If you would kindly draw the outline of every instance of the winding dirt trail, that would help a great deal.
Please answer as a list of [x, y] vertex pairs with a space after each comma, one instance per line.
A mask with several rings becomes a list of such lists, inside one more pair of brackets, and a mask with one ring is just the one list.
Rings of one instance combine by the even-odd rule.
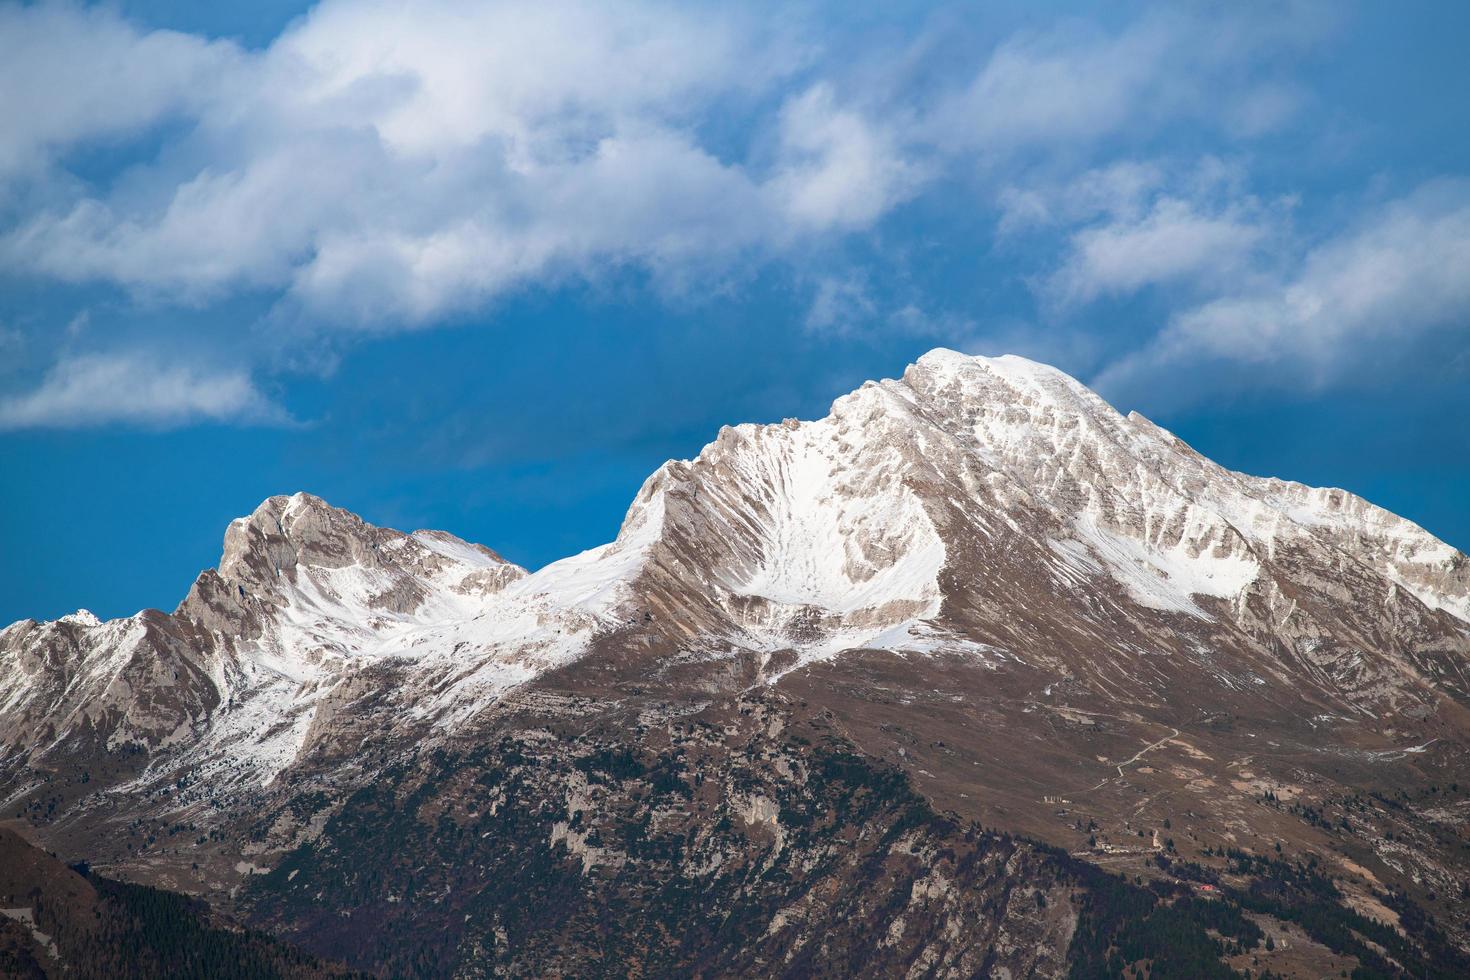
[[[1141, 749], [1130, 758], [1116, 765], [1118, 773], [1117, 780], [1125, 777], [1124, 768], [1135, 763], [1145, 755], [1181, 735], [1181, 729], [1174, 728], [1171, 733]], [[1090, 788], [1087, 792], [1093, 792], [1116, 779], [1110, 777], [1100, 781], [1096, 786]]]

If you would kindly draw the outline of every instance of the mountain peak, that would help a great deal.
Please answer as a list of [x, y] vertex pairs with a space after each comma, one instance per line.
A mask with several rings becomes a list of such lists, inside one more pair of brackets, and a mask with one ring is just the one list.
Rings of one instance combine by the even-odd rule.
[[992, 356], [963, 354], [946, 348], [937, 348], [923, 355], [904, 372], [904, 382], [918, 391], [939, 396], [951, 403], [961, 401], [967, 404], [1008, 403], [1015, 401], [1046, 403], [1066, 410], [1117, 415], [1111, 406], [1080, 381], [1056, 367], [1015, 354]]
[[340, 567], [358, 562], [375, 563], [375, 529], [350, 512], [330, 506], [319, 498], [303, 492], [287, 496], [274, 496], [265, 500], [249, 515], [232, 521], [226, 532], [222, 556], [218, 566], [220, 574], [227, 579], [258, 584], [272, 582], [284, 574], [290, 575], [298, 563], [328, 567]]
[[936, 347], [921, 355], [913, 365], [924, 368], [957, 367], [985, 367], [997, 371], [1017, 374], [1030, 373], [1065, 374], [1049, 364], [1032, 360], [1018, 354], [1008, 353], [997, 355], [970, 354], [943, 347]]
[[1062, 380], [1071, 386], [1086, 387], [1074, 378], [1055, 366], [1011, 353], [995, 355], [968, 354], [939, 346], [920, 356], [909, 368], [928, 372], [949, 373], [980, 370], [998, 377], [1019, 381], [1023, 379], [1044, 380]]

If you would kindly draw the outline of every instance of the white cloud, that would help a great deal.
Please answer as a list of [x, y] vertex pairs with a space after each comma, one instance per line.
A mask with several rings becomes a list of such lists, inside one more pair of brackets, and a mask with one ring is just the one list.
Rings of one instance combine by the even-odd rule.
[[1044, 300], [1064, 307], [1084, 304], [1102, 297], [1127, 295], [1154, 285], [1183, 284], [1197, 292], [1237, 286], [1280, 249], [1288, 235], [1294, 198], [1263, 202], [1244, 191], [1244, 171], [1238, 166], [1208, 156], [1187, 166], [1161, 161], [1121, 161], [1060, 183], [1005, 187], [999, 196], [1001, 242], [1029, 234], [1065, 235], [1056, 269], [1035, 282]]
[[1208, 277], [1216, 280], [1236, 274], [1268, 233], [1256, 216], [1234, 204], [1214, 214], [1201, 210], [1192, 202], [1163, 196], [1141, 218], [1123, 218], [1078, 230], [1072, 237], [1062, 268], [1050, 280], [1049, 289], [1065, 303], [1085, 302], [1104, 295], [1127, 294], [1149, 285]]
[[1167, 55], [1177, 42], [1174, 30], [1154, 20], [1114, 36], [1084, 27], [1014, 38], [999, 47], [967, 87], [943, 101], [930, 123], [936, 143], [957, 148], [975, 148], [991, 152], [1010, 152], [1033, 145], [1094, 139], [1116, 129], [1140, 111], [1165, 112], [1181, 95], [1159, 84]]
[[1165, 168], [1157, 162], [1144, 160], [1123, 160], [1102, 168], [1089, 170], [1063, 183], [1004, 187], [997, 196], [1001, 214], [998, 229], [1003, 238], [1061, 224], [1078, 224], [1105, 216], [1117, 219], [1139, 218], [1149, 201], [1166, 182]]
[[[654, 3], [610, 6], [576, 2], [393, 3], [333, 1], [317, 7], [261, 53], [228, 52], [228, 72], [197, 78], [198, 49], [138, 31], [108, 13], [59, 8], [58, 58], [74, 64], [106, 46], [102, 59], [158, 95], [151, 102], [188, 116], [193, 125], [161, 154], [117, 183], [30, 215], [0, 239], [0, 255], [11, 267], [70, 282], [108, 281], [155, 300], [201, 303], [248, 288], [281, 291], [311, 319], [383, 326], [413, 325], [472, 306], [521, 283], [634, 263], [672, 281], [690, 267], [780, 245], [794, 236], [864, 227], [900, 200], [906, 170], [892, 141], [820, 88], [794, 100], [783, 114], [783, 150], [766, 179], [705, 149], [696, 130], [714, 111], [762, 95], [801, 59], [779, 38], [735, 17]], [[139, 122], [136, 113], [117, 121], [65, 129], [73, 144]], [[91, 89], [58, 79], [56, 100], [89, 103]]]
[[[1186, 122], [1191, 138], [1243, 140], [1286, 127], [1312, 98], [1281, 72], [1283, 49], [1322, 34], [1314, 9], [1295, 5], [1270, 18], [1226, 8], [1149, 13], [1114, 31], [1073, 23], [971, 49], [961, 37], [931, 60], [920, 42], [890, 62], [842, 46], [852, 39], [836, 30], [819, 45], [748, 14], [648, 0], [610, 6], [586, 0], [324, 0], [263, 49], [137, 26], [109, 8], [56, 3], [22, 6], [0, 2], [0, 146], [0, 261], [14, 278], [117, 285], [150, 304], [207, 304], [255, 290], [274, 304], [265, 332], [233, 343], [236, 356], [296, 367], [341, 345], [301, 340], [318, 326], [386, 330], [431, 326], [517, 289], [598, 278], [630, 267], [674, 292], [711, 284], [777, 259], [814, 289], [806, 329], [840, 336], [872, 331], [1037, 349], [1033, 333], [1080, 365], [1101, 359], [1055, 313], [1164, 284], [1193, 304], [1145, 349], [1103, 373], [1104, 383], [1213, 359], [1248, 364], [1281, 357], [1330, 373], [1335, 358], [1387, 330], [1424, 331], [1462, 314], [1464, 299], [1446, 261], [1462, 258], [1463, 202], [1437, 214], [1412, 198], [1295, 262], [1290, 200], [1257, 200], [1241, 163], [1168, 158], [1157, 138]], [[0, 428], [127, 421], [167, 426], [195, 419], [281, 421], [286, 417], [256, 389], [250, 370], [154, 363], [140, 355], [65, 356], [34, 390], [0, 397]], [[864, 233], [936, 186], [954, 199], [924, 204], [951, 210], [999, 201], [998, 250], [1028, 266], [1004, 274], [1036, 290], [1045, 324], [980, 325], [969, 310], [941, 313], [912, 286], [936, 243], [901, 234], [901, 249], [876, 238], [868, 275], [840, 266], [839, 237]], [[128, 164], [102, 176], [81, 151], [114, 145]], [[1441, 207], [1464, 191], [1438, 189]]]
[[830, 85], [819, 85], [786, 103], [781, 120], [782, 165], [769, 186], [786, 213], [801, 227], [854, 229], [867, 226], [914, 192], [922, 175], [918, 165], [906, 159], [894, 133], [882, 129], [853, 109], [838, 106]]
[[726, 166], [677, 135], [658, 130], [603, 138], [584, 159], [505, 177], [502, 183], [465, 192], [469, 202], [458, 214], [449, 208], [437, 221], [364, 220], [349, 227], [316, 227], [311, 258], [292, 271], [289, 290], [292, 300], [314, 316], [368, 324], [422, 324], [444, 314], [470, 308], [516, 285], [572, 275], [594, 276], [600, 268], [636, 263], [669, 283], [676, 283], [687, 267], [737, 254], [769, 236], [771, 216], [758, 188], [740, 171]]
[[863, 278], [855, 275], [842, 276], [824, 276], [817, 281], [814, 295], [805, 320], [806, 329], [814, 332], [847, 335], [871, 324], [877, 310], [877, 305], [870, 293], [868, 284]]
[[[0, 7], [0, 98], [24, 99], [6, 114], [21, 121], [0, 134], [0, 201], [21, 166], [32, 183], [50, 177], [47, 193], [29, 195], [0, 236], [0, 258], [10, 270], [67, 282], [109, 282], [160, 303], [204, 303], [252, 289], [287, 297], [280, 313], [317, 323], [392, 328], [428, 324], [518, 287], [636, 266], [671, 284], [748, 259], [798, 258], [823, 236], [862, 232], [917, 194], [935, 170], [975, 156], [1078, 143], [1185, 112], [1239, 110], [1257, 130], [1286, 117], [1290, 90], [1267, 82], [1225, 83], [1265, 46], [1192, 16], [1148, 17], [1116, 34], [1079, 28], [1014, 38], [937, 78], [920, 102], [883, 89], [894, 79], [844, 72], [840, 57], [751, 15], [649, 0], [612, 6], [583, 0], [424, 0], [325, 0], [261, 51], [133, 25], [108, 9], [52, 4]], [[164, 121], [157, 148], [140, 143], [138, 165], [91, 186], [65, 171], [68, 152], [101, 140], [137, 140]]]
[[65, 358], [56, 364], [34, 390], [0, 399], [0, 430], [87, 427], [115, 422], [170, 427], [201, 420], [279, 424], [290, 421], [286, 414], [258, 391], [247, 373], [239, 370], [205, 371], [190, 366], [161, 364], [142, 353], [84, 355]]
[[169, 117], [198, 112], [208, 93], [217, 89], [240, 63], [241, 53], [231, 42], [213, 42], [171, 31], [141, 32], [109, 8], [85, 8], [67, 2], [33, 5], [0, 4], [0, 120], [0, 183], [42, 171], [54, 155], [81, 144], [125, 137]]
[[393, 152], [439, 159], [452, 150], [503, 141], [511, 168], [527, 168], [582, 156], [591, 143], [631, 120], [690, 120], [713, 97], [742, 90], [759, 90], [789, 69], [796, 56], [779, 40], [757, 31], [751, 22], [713, 11], [649, 2], [613, 6], [572, 0], [402, 3], [389, 0], [328, 0], [272, 45], [263, 64], [265, 112], [279, 120], [311, 114], [313, 127], [332, 117], [370, 126]]
[[1222, 364], [1248, 367], [1257, 380], [1318, 387], [1352, 371], [1372, 371], [1385, 356], [1383, 341], [1403, 350], [1428, 333], [1448, 329], [1470, 332], [1470, 181], [1436, 181], [1367, 215], [1356, 225], [1310, 250], [1294, 272], [1266, 286], [1229, 294], [1180, 313], [1148, 346], [1104, 370], [1097, 383], [1113, 390], [1142, 385], [1150, 378], [1177, 376], [1182, 368], [1205, 374]]
[[1267, 82], [1248, 89], [1237, 99], [1226, 105], [1223, 120], [1233, 135], [1248, 138], [1259, 136], [1281, 128], [1292, 118], [1302, 113], [1309, 98], [1299, 86], [1284, 82]]
[[941, 99], [926, 121], [927, 138], [951, 151], [975, 151], [988, 158], [1001, 158], [1028, 150], [1052, 150], [1089, 144], [1130, 129], [1186, 117], [1217, 125], [1233, 134], [1257, 136], [1285, 125], [1305, 99], [1295, 88], [1272, 77], [1267, 66], [1277, 51], [1322, 35], [1324, 17], [1308, 5], [1298, 4], [1262, 18], [1242, 9], [1223, 8], [1211, 14], [1197, 8], [1150, 14], [1113, 33], [1079, 21], [1049, 31], [1020, 33], [1002, 43], [966, 85]]

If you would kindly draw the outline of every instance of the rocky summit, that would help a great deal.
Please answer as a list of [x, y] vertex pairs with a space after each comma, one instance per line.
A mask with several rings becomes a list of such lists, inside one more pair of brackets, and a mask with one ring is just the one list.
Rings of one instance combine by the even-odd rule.
[[[1124, 416], [1063, 372], [1016, 357], [982, 358], [936, 349], [903, 373], [838, 398], [825, 419], [725, 428], [694, 460], [669, 461], [645, 481], [613, 542], [531, 572], [445, 532], [383, 530], [307, 494], [271, 498], [227, 528], [219, 567], [201, 573], [177, 608], [102, 623], [86, 612], [0, 631], [0, 816], [91, 877], [45, 872], [91, 903], [100, 882], [179, 893], [252, 940], [263, 970], [361, 970], [385, 976], [1263, 976], [1465, 976], [1470, 968], [1470, 560], [1422, 529], [1349, 493], [1229, 472], [1137, 413]], [[25, 932], [38, 920], [23, 885], [7, 881], [9, 930], [40, 973], [66, 974], [67, 954]]]

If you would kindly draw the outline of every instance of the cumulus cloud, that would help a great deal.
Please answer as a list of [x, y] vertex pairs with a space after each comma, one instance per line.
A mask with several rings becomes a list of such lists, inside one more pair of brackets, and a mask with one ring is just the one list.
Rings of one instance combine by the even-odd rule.
[[895, 133], [880, 127], [855, 110], [839, 106], [830, 85], [820, 85], [791, 100], [783, 109], [781, 123], [782, 167], [770, 183], [785, 212], [800, 226], [824, 229], [834, 228], [851, 229], [867, 226], [913, 193], [923, 174], [920, 165], [906, 158]]
[[141, 32], [108, 7], [87, 9], [70, 3], [0, 6], [0, 117], [6, 121], [0, 132], [0, 183], [39, 173], [58, 155], [76, 146], [123, 138], [169, 118], [200, 112], [209, 92], [219, 89], [239, 63], [242, 53], [231, 42], [215, 42], [172, 31]]
[[1208, 156], [1187, 166], [1156, 161], [1121, 161], [1058, 184], [1006, 188], [999, 194], [1001, 240], [1039, 233], [1063, 236], [1056, 269], [1036, 281], [1043, 298], [1064, 307], [1081, 305], [1103, 297], [1128, 295], [1149, 286], [1181, 283], [1199, 291], [1239, 285], [1264, 259], [1273, 258], [1287, 234], [1295, 200], [1289, 197], [1265, 203], [1244, 190], [1244, 173], [1239, 167]]
[[287, 423], [289, 416], [259, 392], [246, 372], [238, 370], [203, 371], [193, 366], [161, 364], [141, 353], [91, 354], [64, 358], [54, 366], [34, 390], [0, 399], [0, 430], [85, 427], [117, 422], [159, 427], [171, 427], [202, 420], [220, 422]]
[[[781, 113], [781, 151], [766, 173], [752, 173], [743, 161], [722, 159], [702, 144], [697, 130], [711, 112], [763, 94], [802, 60], [778, 38], [737, 17], [653, 3], [614, 7], [576, 2], [393, 3], [332, 1], [320, 5], [262, 52], [246, 53], [161, 32], [144, 32], [103, 11], [48, 7], [56, 58], [70, 65], [101, 54], [149, 94], [145, 107], [104, 124], [90, 88], [56, 80], [63, 117], [77, 119], [51, 136], [17, 136], [17, 145], [72, 144], [173, 112], [191, 123], [163, 152], [118, 182], [24, 217], [0, 241], [0, 254], [10, 266], [69, 282], [108, 281], [152, 298], [201, 303], [244, 289], [279, 290], [316, 319], [410, 326], [472, 306], [519, 283], [635, 263], [661, 273], [810, 234], [864, 227], [904, 197], [908, 171], [895, 140], [820, 86], [792, 99]], [[200, 65], [225, 68], [212, 78]]]
[[1426, 335], [1443, 330], [1470, 332], [1470, 181], [1434, 181], [1369, 213], [1359, 223], [1311, 248], [1293, 272], [1265, 286], [1225, 295], [1179, 313], [1147, 346], [1104, 370], [1096, 382], [1112, 391], [1141, 387], [1153, 378], [1179, 375], [1183, 369], [1195, 376], [1233, 365], [1247, 367], [1258, 380], [1312, 387], [1324, 385], [1355, 371], [1372, 370], [1385, 340], [1404, 350]]
[[[0, 9], [0, 88], [20, 123], [0, 135], [0, 183], [22, 165], [53, 179], [41, 206], [22, 208], [0, 238], [0, 258], [9, 268], [67, 282], [109, 282], [152, 300], [203, 304], [247, 289], [274, 292], [311, 321], [397, 328], [431, 323], [524, 284], [636, 265], [671, 283], [743, 258], [800, 255], [814, 237], [866, 230], [921, 191], [936, 169], [959, 157], [1097, 138], [1141, 118], [1199, 109], [1200, 93], [1254, 54], [1256, 41], [1185, 16], [1149, 17], [1116, 33], [1081, 28], [1017, 37], [975, 57], [979, 69], [947, 74], [917, 106], [870, 78], [839, 84], [842, 69], [812, 43], [746, 15], [648, 0], [618, 6], [575, 1], [324, 0], [262, 50], [136, 26], [109, 9], [55, 4]], [[164, 121], [160, 145], [120, 177], [88, 185], [67, 175], [66, 154], [100, 140], [137, 139]], [[1238, 95], [1257, 129], [1289, 112], [1290, 100], [1259, 85]], [[738, 120], [739, 135], [711, 132], [712, 121]]]

